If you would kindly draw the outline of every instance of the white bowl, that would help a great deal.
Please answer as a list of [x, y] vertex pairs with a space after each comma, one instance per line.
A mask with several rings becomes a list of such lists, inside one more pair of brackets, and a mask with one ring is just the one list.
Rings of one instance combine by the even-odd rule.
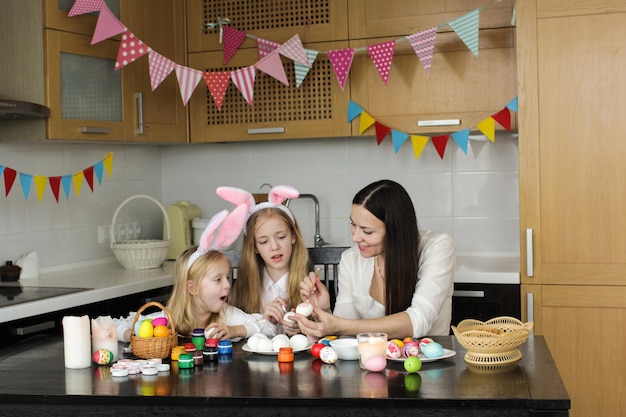
[[339, 338], [331, 341], [330, 340], [330, 344], [333, 349], [337, 351], [339, 359], [344, 360], [358, 360], [358, 355], [357, 342], [356, 338]]

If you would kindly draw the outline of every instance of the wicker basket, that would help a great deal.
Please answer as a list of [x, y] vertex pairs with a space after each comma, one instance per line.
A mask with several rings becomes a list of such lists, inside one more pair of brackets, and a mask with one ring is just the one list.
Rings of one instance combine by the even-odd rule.
[[467, 363], [478, 365], [497, 365], [516, 362], [523, 356], [517, 347], [525, 343], [533, 327], [533, 322], [524, 323], [513, 317], [502, 316], [491, 319], [485, 322], [473, 319], [462, 320], [457, 326], [452, 326], [453, 333], [458, 341], [467, 351], [464, 358]]
[[[146, 195], [134, 195], [124, 200], [115, 211], [110, 228], [110, 246], [115, 255], [124, 268], [133, 270], [158, 268], [162, 265], [165, 259], [171, 243], [170, 238], [170, 225], [166, 210], [157, 200], [150, 196]], [[116, 242], [114, 234], [116, 219], [122, 207], [130, 201], [139, 198], [144, 198], [156, 203], [163, 213], [165, 221], [167, 234], [164, 240], [158, 240], [154, 239], [146, 240], [129, 240], [121, 242]]]
[[[134, 356], [144, 359], [158, 358], [162, 359], [169, 358], [173, 347], [177, 345], [178, 341], [178, 336], [175, 330], [171, 315], [163, 305], [157, 302], [148, 302], [139, 309], [136, 313], [132, 325], [133, 333], [131, 336], [131, 348]], [[168, 319], [168, 327], [171, 333], [166, 337], [158, 337], [142, 338], [134, 335], [135, 324], [143, 311], [152, 306], [160, 307], [166, 314]]]

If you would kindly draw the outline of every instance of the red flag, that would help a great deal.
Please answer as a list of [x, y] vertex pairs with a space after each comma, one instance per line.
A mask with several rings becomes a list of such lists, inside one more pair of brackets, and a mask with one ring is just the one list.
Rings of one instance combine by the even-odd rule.
[[94, 191], [93, 185], [94, 185], [93, 177], [94, 173], [94, 168], [95, 167], [91, 166], [89, 167], [84, 169], [83, 172], [85, 178], [92, 192]]
[[223, 26], [223, 65], [226, 66], [230, 60], [235, 54], [239, 48], [246, 38], [246, 33], [230, 27], [228, 26]]
[[50, 187], [57, 202], [58, 204], [59, 199], [59, 195], [61, 179], [61, 176], [52, 176], [54, 177], [49, 177], [49, 181]]
[[492, 115], [491, 117], [497, 122], [504, 127], [507, 131], [511, 131], [511, 117], [509, 109], [506, 107], [497, 113]]
[[14, 169], [7, 167], [5, 167], [4, 172], [5, 194], [8, 198], [9, 191], [10, 192], [16, 178], [17, 173]]
[[445, 158], [444, 157], [445, 149], [450, 135], [444, 135], [440, 136], [433, 136], [431, 139], [441, 159]]
[[390, 128], [379, 123], [380, 122], [375, 122], [375, 126], [377, 141], [377, 142], [379, 146], [386, 136], [390, 132]]

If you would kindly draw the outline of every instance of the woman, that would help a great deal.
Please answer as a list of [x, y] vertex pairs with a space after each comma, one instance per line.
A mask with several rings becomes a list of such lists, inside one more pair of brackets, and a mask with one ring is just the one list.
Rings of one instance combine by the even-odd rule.
[[449, 235], [430, 231], [419, 233], [414, 207], [409, 195], [401, 185], [389, 180], [380, 180], [367, 186], [356, 194], [352, 202], [351, 219], [352, 241], [358, 244], [343, 253], [339, 269], [338, 293], [334, 311], [331, 315], [328, 291], [318, 278], [311, 276], [306, 277], [301, 284], [301, 296], [314, 304], [314, 321], [299, 315], [295, 316], [301, 331], [309, 336], [322, 337], [326, 335], [354, 335], [364, 332], [386, 332], [389, 338], [418, 337], [449, 334], [455, 263], [454, 243]]

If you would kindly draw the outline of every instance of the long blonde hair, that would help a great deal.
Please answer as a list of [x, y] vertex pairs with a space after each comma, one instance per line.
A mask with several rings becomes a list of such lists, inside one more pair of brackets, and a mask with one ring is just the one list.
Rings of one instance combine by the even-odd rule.
[[309, 263], [308, 251], [304, 243], [297, 221], [290, 218], [283, 210], [273, 207], [269, 207], [258, 211], [251, 215], [247, 223], [237, 270], [237, 278], [232, 290], [231, 303], [235, 306], [248, 313], [262, 313], [263, 273], [265, 265], [263, 259], [255, 250], [255, 227], [260, 220], [275, 216], [283, 220], [295, 237], [295, 242], [292, 246], [292, 253], [289, 262], [288, 285], [288, 302], [291, 307], [295, 307], [301, 300], [299, 284], [308, 273]]
[[210, 250], [206, 253], [202, 255], [188, 268], [188, 259], [196, 250], [198, 246], [194, 246], [182, 253], [178, 258], [175, 265], [175, 273], [173, 290], [167, 304], [168, 311], [170, 312], [177, 333], [183, 336], [190, 336], [194, 328], [204, 328], [209, 324], [220, 320], [220, 314], [210, 314], [208, 320], [203, 324], [193, 315], [194, 299], [189, 293], [187, 289], [187, 281], [192, 281], [195, 287], [200, 287], [200, 284], [208, 269], [214, 266], [217, 262], [226, 261], [230, 265], [229, 258], [222, 252], [215, 250]]

